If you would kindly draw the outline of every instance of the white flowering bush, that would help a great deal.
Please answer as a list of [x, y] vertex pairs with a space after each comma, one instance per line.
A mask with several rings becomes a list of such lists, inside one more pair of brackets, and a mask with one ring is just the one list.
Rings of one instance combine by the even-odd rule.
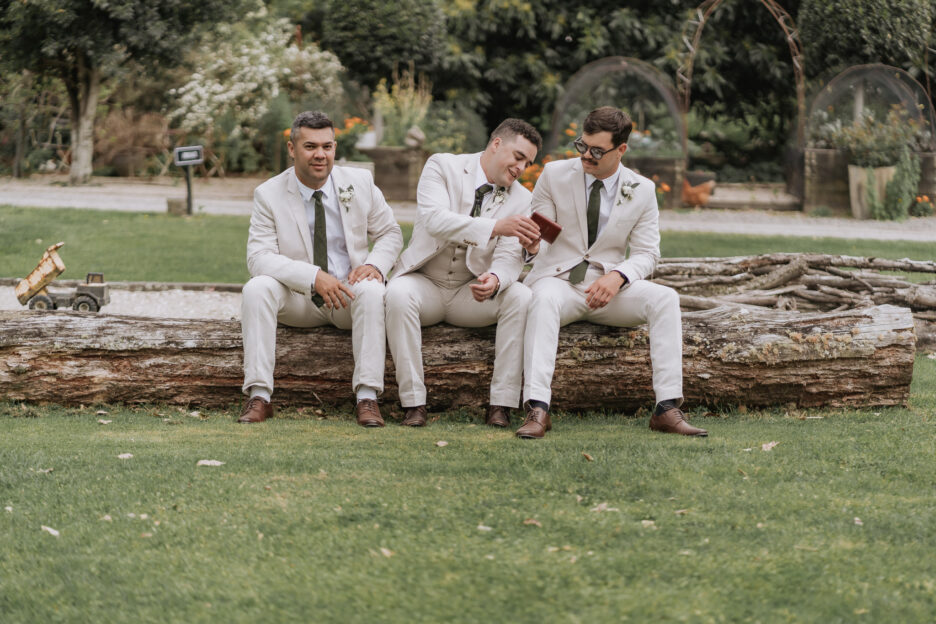
[[[323, 51], [310, 41], [299, 47], [294, 38], [294, 27], [285, 19], [270, 20], [262, 9], [241, 23], [221, 25], [216, 33], [206, 38], [195, 52], [196, 68], [184, 85], [169, 92], [178, 102], [169, 113], [170, 120], [187, 134], [199, 137], [224, 157], [226, 152], [241, 153], [251, 144], [263, 142], [258, 136], [264, 117], [274, 112], [281, 116], [283, 112], [277, 102], [288, 101], [297, 113], [302, 104], [318, 104], [339, 101], [342, 96], [341, 76], [344, 70], [338, 58], [330, 52]], [[289, 125], [291, 118], [284, 122]]]

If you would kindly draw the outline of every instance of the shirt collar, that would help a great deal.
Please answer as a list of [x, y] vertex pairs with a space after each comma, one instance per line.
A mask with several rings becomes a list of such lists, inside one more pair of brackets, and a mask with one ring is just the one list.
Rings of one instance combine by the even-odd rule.
[[[305, 185], [299, 180], [298, 176], [296, 176], [299, 192], [305, 202], [312, 202], [312, 196], [315, 190]], [[323, 202], [333, 195], [333, 179], [330, 174], [325, 183], [320, 190], [323, 192]]]
[[[608, 193], [613, 193], [620, 175], [620, 165], [613, 174], [603, 180], [602, 181], [604, 188]], [[585, 178], [586, 190], [589, 190], [596, 179], [593, 175], [586, 173]]]

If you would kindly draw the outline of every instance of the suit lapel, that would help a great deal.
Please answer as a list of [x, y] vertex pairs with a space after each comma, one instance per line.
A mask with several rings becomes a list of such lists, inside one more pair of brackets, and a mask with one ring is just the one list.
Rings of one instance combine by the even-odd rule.
[[351, 224], [352, 218], [352, 213], [357, 213], [359, 202], [358, 193], [364, 191], [361, 189], [353, 188], [354, 193], [348, 205], [347, 209], [341, 204], [340, 197], [342, 190], [352, 186], [351, 181], [344, 174], [342, 168], [335, 166], [332, 170], [331, 174], [334, 190], [341, 215], [342, 226], [347, 247], [349, 251], [354, 247], [350, 243], [354, 238], [354, 229]]
[[471, 158], [464, 168], [464, 174], [461, 178], [461, 189], [457, 196], [462, 197], [458, 209], [458, 213], [470, 215], [473, 207], [475, 189], [474, 184], [477, 174], [477, 170], [480, 165], [479, 159]]
[[567, 188], [571, 189], [573, 204], [573, 208], [578, 222], [582, 245], [584, 249], [588, 249], [587, 204], [584, 173], [581, 163], [581, 158], [575, 160], [570, 168], [570, 176], [567, 182]]
[[305, 203], [299, 191], [297, 177], [293, 169], [287, 180], [287, 196], [288, 212], [295, 221], [310, 261], [313, 259], [313, 250], [308, 218], [306, 212]]

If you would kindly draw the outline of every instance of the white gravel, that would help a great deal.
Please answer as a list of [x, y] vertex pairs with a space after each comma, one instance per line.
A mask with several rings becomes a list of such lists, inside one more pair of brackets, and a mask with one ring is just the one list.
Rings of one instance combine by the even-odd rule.
[[[162, 291], [139, 291], [121, 290], [110, 288], [111, 302], [100, 311], [105, 314], [166, 318], [225, 319], [236, 320], [240, 318], [240, 293], [183, 290], [177, 289]], [[22, 310], [27, 308], [19, 303], [15, 296], [14, 288], [2, 286], [0, 290], [0, 310]]]

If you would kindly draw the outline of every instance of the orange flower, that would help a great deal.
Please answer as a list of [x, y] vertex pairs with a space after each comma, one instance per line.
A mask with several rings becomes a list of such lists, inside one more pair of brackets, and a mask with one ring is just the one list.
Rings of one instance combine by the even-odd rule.
[[917, 196], [916, 198], [916, 202], [919, 203], [923, 202], [922, 201], [922, 197], [921, 196]]
[[923, 201], [925, 202], [929, 202], [930, 200], [928, 196], [927, 195], [923, 195]]
[[291, 128], [286, 128], [283, 132], [283, 137], [288, 140], [290, 139], [291, 133]]
[[665, 193], [667, 193], [671, 191], [671, 187], [667, 184], [665, 182], [660, 185], [661, 190]]
[[578, 127], [577, 123], [576, 122], [572, 122], [569, 124], [569, 128], [573, 129], [577, 129]]
[[567, 128], [564, 132], [567, 136], [574, 137], [576, 134], [575, 130], [571, 128]]

